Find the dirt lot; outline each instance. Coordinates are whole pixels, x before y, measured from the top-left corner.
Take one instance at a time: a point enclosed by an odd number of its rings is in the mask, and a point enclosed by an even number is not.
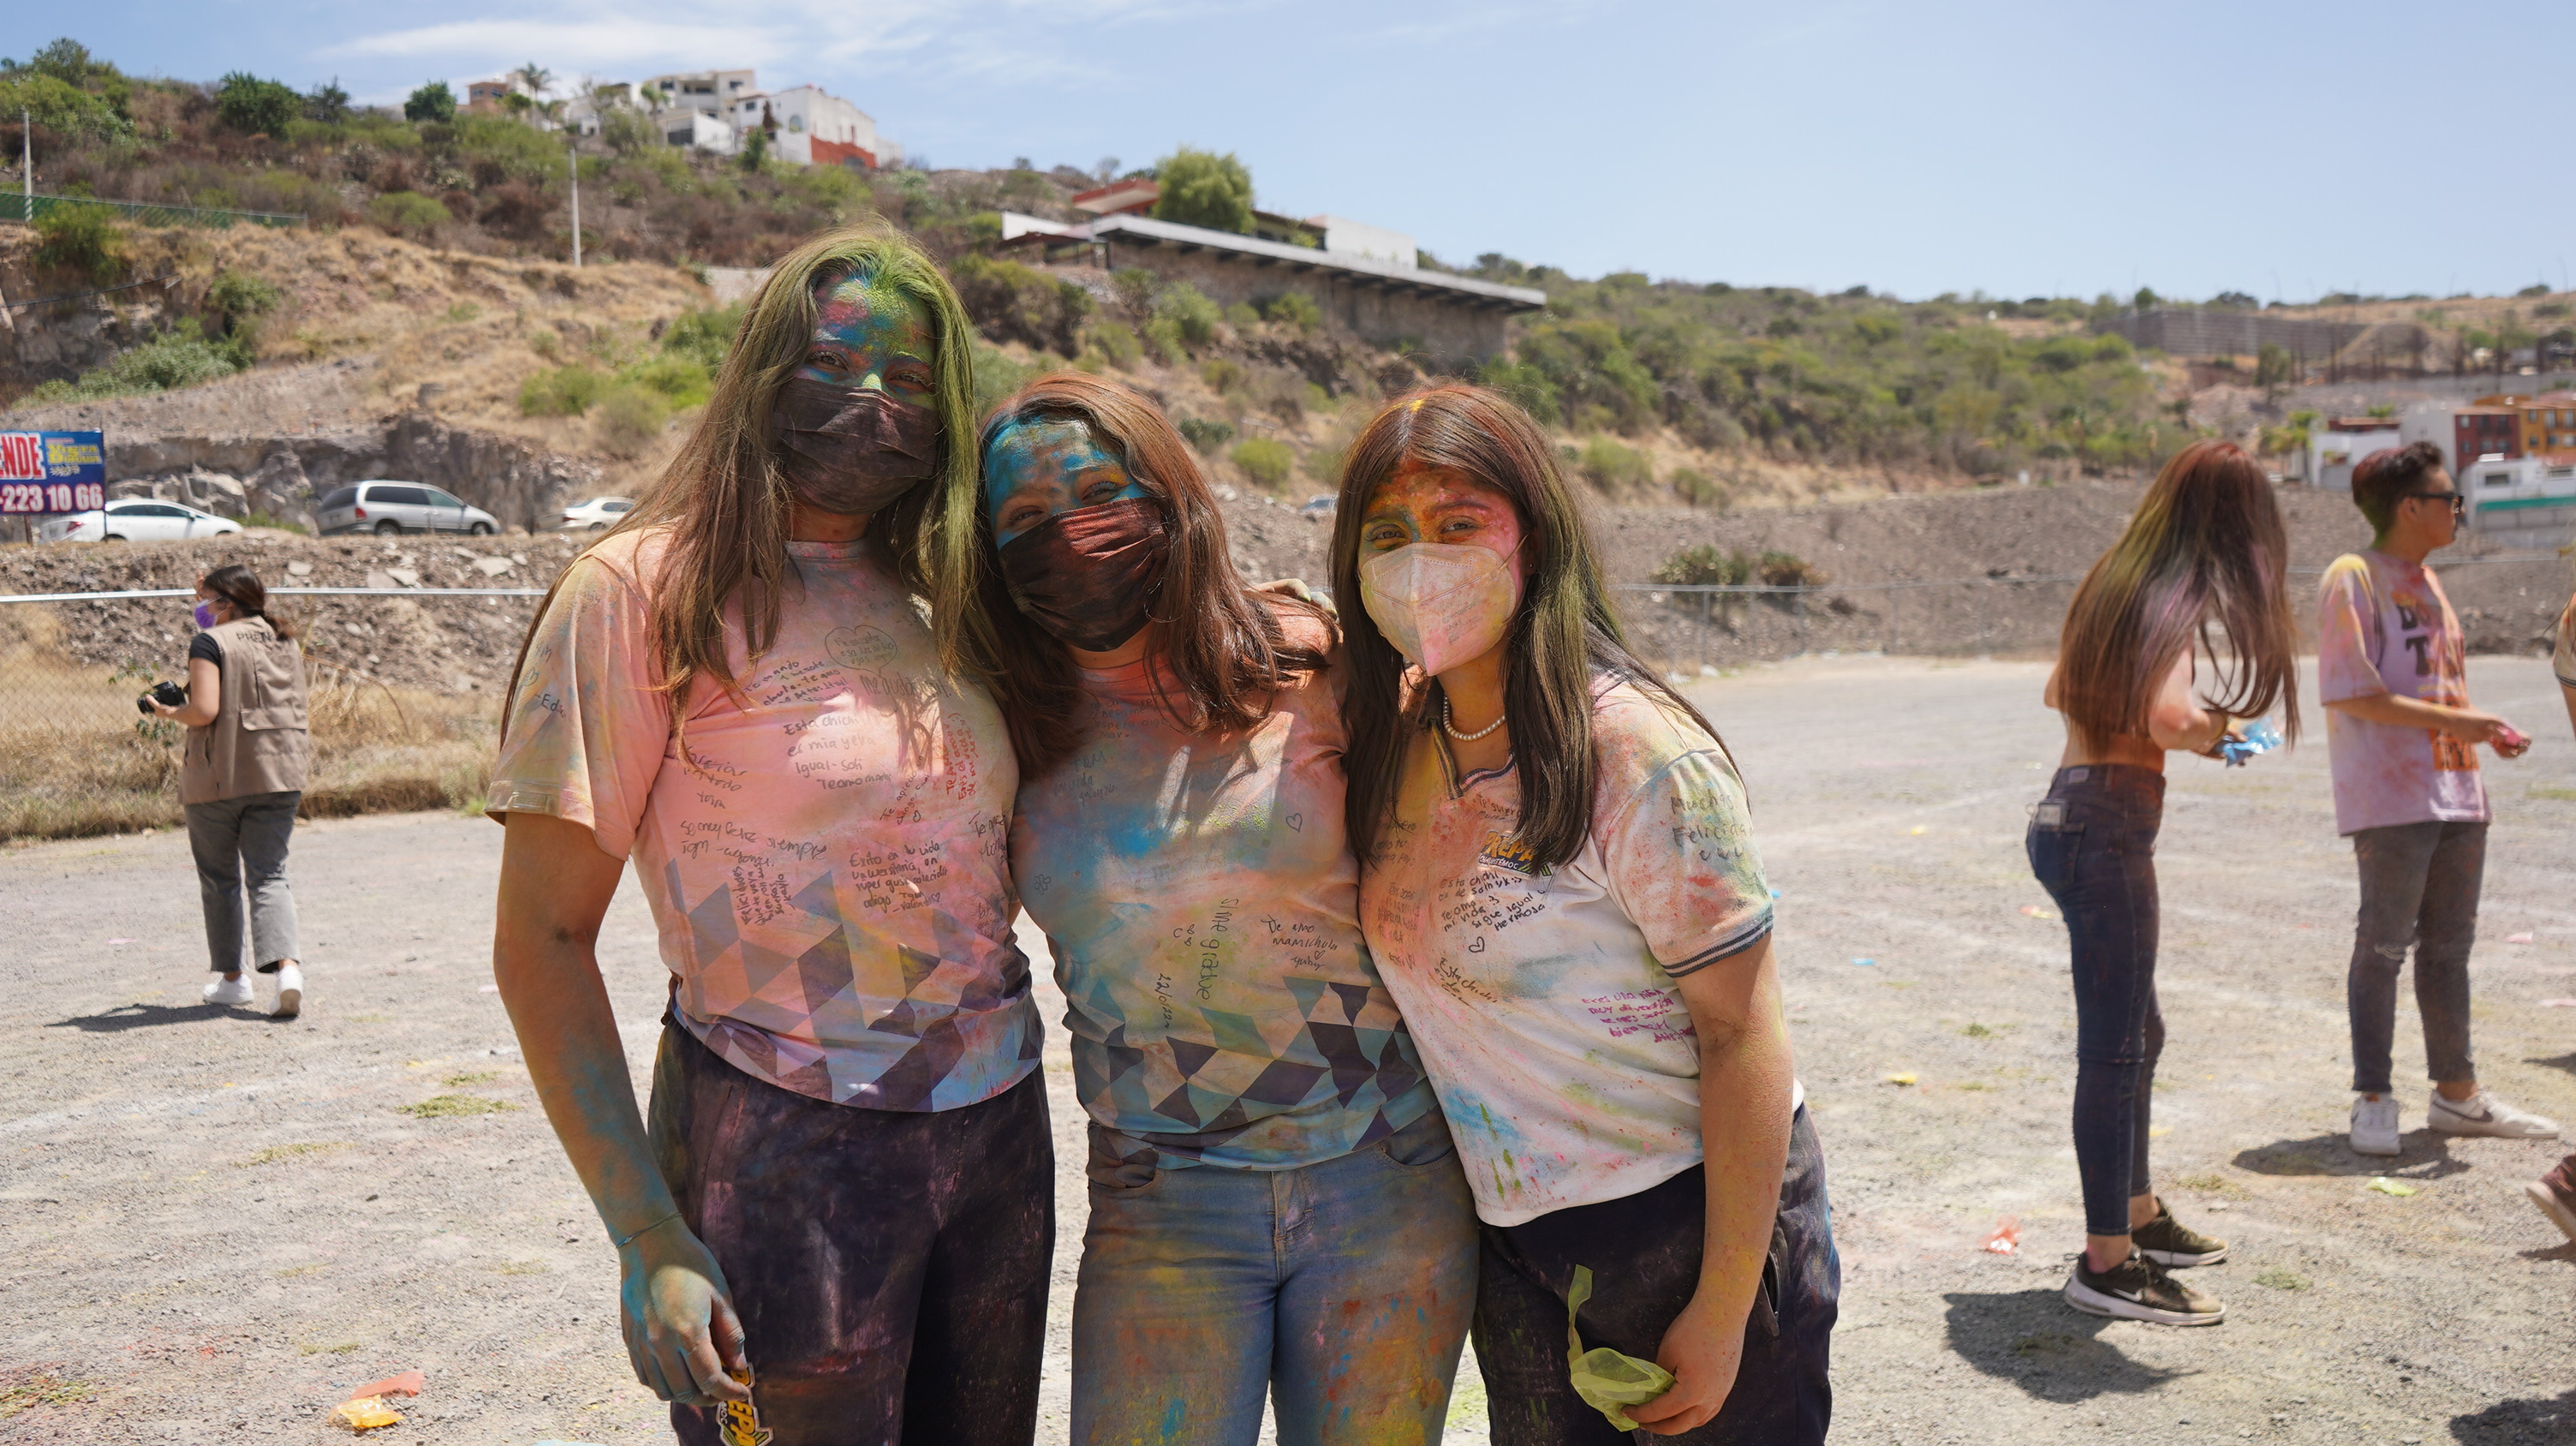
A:
[[[1840,1438],[1875,1443],[2111,1441],[2563,1443],[2576,1437],[2576,1253],[2519,1196],[2555,1148],[2429,1136],[2410,1086],[2404,1158],[2367,1164],[2346,1152],[2342,979],[2353,890],[2347,849],[2333,836],[2321,746],[2229,771],[2194,759],[2177,763],[2161,855],[2167,909],[2161,991],[2171,1033],[2158,1093],[2157,1177],[2185,1216],[2236,1241],[2236,1257],[2199,1275],[2233,1310],[2221,1328],[2183,1333],[2074,1315],[2056,1297],[2081,1229],[2066,1118],[2073,1040],[2062,927],[2018,912],[2044,900],[2021,860],[2022,807],[2042,789],[2058,743],[2033,664],[1840,659],[1759,668],[1700,691],[1747,771],[1774,884],[1802,1075],[1826,1145],[1847,1277],[1838,1352]],[[661,1438],[659,1410],[626,1375],[614,1317],[612,1253],[540,1117],[486,971],[497,828],[434,813],[321,823],[299,835],[296,884],[307,928],[311,1005],[294,1025],[196,1004],[202,954],[183,838],[167,834],[20,847],[0,854],[0,978],[24,1004],[0,1051],[0,1441],[328,1439],[322,1416],[353,1384],[419,1367],[431,1384],[393,1440],[643,1442]],[[2576,1012],[2542,1005],[2576,990],[2568,840],[2576,830],[2576,750],[2542,663],[2478,658],[2472,691],[2540,738],[2527,759],[2488,765],[2497,810],[2477,966],[2479,1059],[2486,1080],[2518,1103],[2576,1121]],[[660,996],[648,916],[627,889],[601,941],[636,1060],[644,1061]],[[1078,1174],[1065,1170],[1045,1440],[1062,1440],[1072,1253],[1083,1217]],[[1061,1030],[1050,1027],[1048,1071],[1065,1159],[1075,1120]],[[2024,1222],[2020,1256],[1981,1254],[1977,1241],[2006,1214]],[[442,1096],[499,1107],[490,1113],[421,1118],[401,1111]],[[1451,1440],[1482,1441],[1480,1401],[1464,1390]],[[2400,1075],[2421,1075],[2411,1010],[2398,1031]]]

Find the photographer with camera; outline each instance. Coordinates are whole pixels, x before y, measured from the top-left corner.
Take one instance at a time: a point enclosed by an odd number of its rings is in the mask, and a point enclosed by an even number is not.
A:
[[[297,916],[285,875],[289,840],[306,778],[310,754],[305,675],[292,620],[268,616],[264,584],[245,566],[227,563],[200,580],[193,615],[200,629],[188,648],[189,683],[184,690],[164,681],[137,702],[140,709],[188,727],[181,774],[181,796],[200,884],[212,968],[221,976],[202,991],[205,1001],[222,1007],[250,1004],[255,994],[244,974],[244,884],[248,885],[248,932],[258,972],[277,976],[276,1018],[298,1015],[304,989],[296,948]]]

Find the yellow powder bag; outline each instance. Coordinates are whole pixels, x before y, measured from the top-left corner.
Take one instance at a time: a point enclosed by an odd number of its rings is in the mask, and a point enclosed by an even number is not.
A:
[[[1638,1427],[1622,1408],[1653,1401],[1676,1383],[1674,1375],[1655,1363],[1631,1357],[1607,1347],[1585,1350],[1575,1316],[1594,1291],[1589,1267],[1576,1266],[1568,1298],[1569,1364],[1573,1388],[1586,1403],[1601,1411],[1612,1427],[1625,1433]]]

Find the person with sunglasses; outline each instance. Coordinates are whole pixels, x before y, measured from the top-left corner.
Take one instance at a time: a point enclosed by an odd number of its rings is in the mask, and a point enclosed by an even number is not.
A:
[[[2339,833],[2352,838],[2359,874],[2359,911],[2347,987],[2354,1066],[2350,1145],[2357,1155],[2400,1154],[2399,1112],[2390,1083],[2397,977],[2411,947],[2432,1092],[2429,1125],[2445,1134],[2551,1139],[2557,1123],[2516,1109],[2479,1088],[2470,1055],[2470,959],[2490,815],[2475,749],[2482,743],[2504,758],[2518,757],[2531,742],[2503,719],[2469,706],[2463,632],[2426,557],[2457,539],[2464,504],[2434,445],[2420,442],[2371,454],[2353,470],[2352,499],[2375,530],[2369,549],[2337,558],[2322,580],[2318,640],[2320,696],[2327,709],[2331,772]]]

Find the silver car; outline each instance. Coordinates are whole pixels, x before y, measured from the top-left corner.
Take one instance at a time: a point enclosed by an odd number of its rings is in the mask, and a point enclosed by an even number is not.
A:
[[[316,516],[322,536],[356,533],[452,532],[478,536],[491,535],[498,530],[497,519],[442,490],[425,484],[384,480],[366,480],[335,489],[324,498]]]

